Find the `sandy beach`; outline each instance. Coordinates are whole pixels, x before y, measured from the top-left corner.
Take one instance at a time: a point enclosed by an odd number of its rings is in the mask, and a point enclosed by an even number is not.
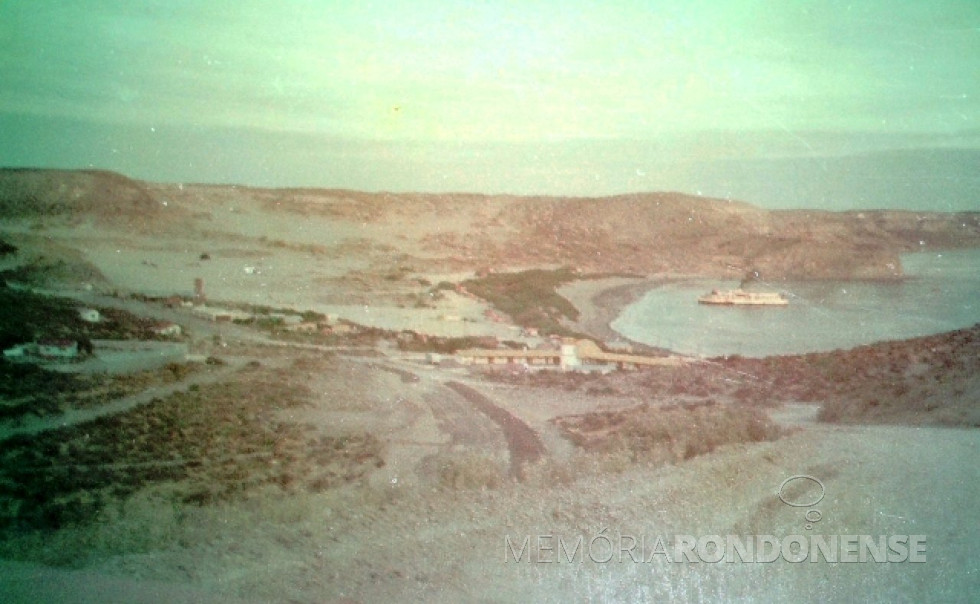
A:
[[[613,329],[611,324],[625,308],[639,299],[648,291],[667,281],[666,277],[653,278],[643,277],[609,277],[596,279],[584,279],[565,285],[558,289],[558,293],[570,301],[580,312],[577,321],[567,323],[571,329],[590,335],[606,343],[625,343],[638,352],[657,353],[665,353],[669,351],[631,340]]]

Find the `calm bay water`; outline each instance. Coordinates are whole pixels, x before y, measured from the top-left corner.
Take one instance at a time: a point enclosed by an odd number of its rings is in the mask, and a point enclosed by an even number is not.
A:
[[[844,349],[878,341],[909,338],[967,327],[980,322],[980,250],[953,251],[907,254],[901,258],[908,279],[900,283],[848,282],[814,282],[782,283],[777,287],[791,299],[788,307],[736,307],[699,305],[696,298],[714,288],[729,289],[737,287],[737,283],[706,280],[678,281],[655,288],[624,310],[612,324],[614,329],[629,339],[687,354],[714,356],[737,354],[755,357]]]

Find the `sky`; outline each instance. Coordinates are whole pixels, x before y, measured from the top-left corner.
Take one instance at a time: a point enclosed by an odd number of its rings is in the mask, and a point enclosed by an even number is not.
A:
[[[664,190],[739,199],[771,207],[980,209],[980,3],[975,0],[834,1],[686,0],[518,2],[246,0],[1,0],[0,5],[0,165],[111,169],[145,180],[345,188],[373,191],[449,191],[586,196]]]

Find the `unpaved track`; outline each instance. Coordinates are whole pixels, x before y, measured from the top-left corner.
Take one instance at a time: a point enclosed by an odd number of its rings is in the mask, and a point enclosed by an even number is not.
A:
[[[511,466],[511,475],[517,478],[521,477],[524,464],[534,462],[541,458],[545,451],[540,439],[533,429],[510,413],[495,404],[488,398],[473,388],[455,381],[449,381],[445,385],[462,396],[479,410],[500,426],[504,433],[510,454]]]
[[[179,391],[187,391],[192,385],[202,386],[227,380],[229,376],[244,366],[247,360],[238,359],[233,363],[225,366],[208,368],[209,370],[193,374],[186,379],[176,383],[152,387],[138,393],[118,398],[98,407],[83,409],[74,409],[53,417],[37,418],[32,416],[4,424],[0,424],[0,442],[18,435],[32,435],[47,431],[80,424],[102,417],[122,413],[152,402],[156,399],[163,399]]]

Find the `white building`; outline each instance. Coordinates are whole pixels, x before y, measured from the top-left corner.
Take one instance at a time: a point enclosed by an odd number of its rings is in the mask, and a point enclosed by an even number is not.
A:
[[[213,307],[201,306],[194,309],[194,314],[215,322],[231,322],[237,320],[247,320],[252,318],[251,314],[239,311]]]
[[[82,308],[78,310],[79,317],[84,321],[91,323],[96,323],[101,322],[102,318],[98,310],[87,308]]]
[[[574,343],[562,343],[560,350],[560,365],[562,369],[566,369],[578,367],[581,363],[578,353],[578,346]]]
[[[172,322],[162,322],[155,325],[151,328],[151,332],[158,336],[173,337],[180,336],[182,332],[180,325]]]

